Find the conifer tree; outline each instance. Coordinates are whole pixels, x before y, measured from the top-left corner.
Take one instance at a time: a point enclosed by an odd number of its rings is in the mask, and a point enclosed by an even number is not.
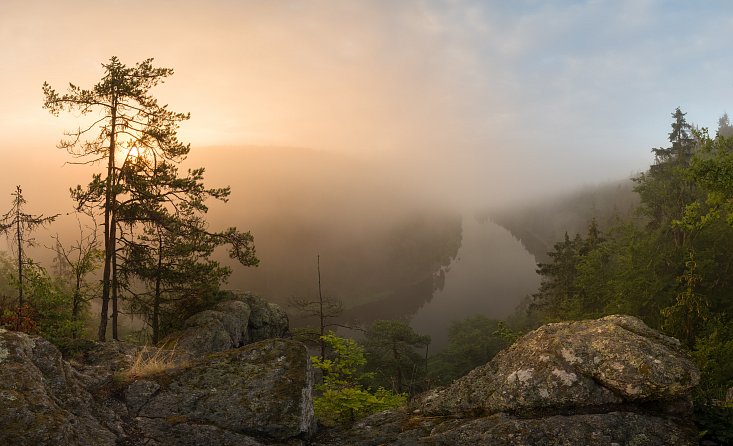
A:
[[[226,201],[230,188],[206,189],[202,183],[204,168],[189,170],[187,176],[180,176],[176,165],[183,161],[190,150],[190,145],[180,142],[177,137],[178,124],[190,118],[189,114],[172,112],[164,105],[160,105],[149,91],[174,73],[172,69],[153,67],[151,58],[130,67],[123,65],[115,56],[103,65],[104,74],[101,80],[89,90],[70,84],[67,94],[60,94],[44,82],[44,107],[56,116],[62,111],[78,110],[84,115],[95,114],[90,123],[66,133],[68,138],[58,144],[81,164],[107,163],[105,171],[94,175],[87,187],[78,186],[71,191],[79,209],[97,209],[103,215],[104,247],[102,298],[98,338],[101,342],[106,339],[109,304],[112,303],[112,337],[117,339],[118,296],[121,284],[119,271],[125,259],[120,256],[144,227],[159,225],[171,220],[164,215],[176,216],[180,208],[201,214],[206,212],[205,199],[209,197]],[[210,237],[231,246],[230,255],[246,265],[256,265],[252,235],[232,228],[216,233],[205,231],[205,224],[200,228]]]
[[[11,209],[4,215],[0,221],[0,232],[12,235],[17,245],[17,263],[18,285],[18,308],[24,306],[24,266],[26,262],[24,248],[25,244],[29,242],[27,235],[34,229],[54,221],[59,214],[45,217],[42,215],[34,215],[24,212],[24,205],[27,203],[23,196],[21,187],[18,185],[12,195],[13,197]]]

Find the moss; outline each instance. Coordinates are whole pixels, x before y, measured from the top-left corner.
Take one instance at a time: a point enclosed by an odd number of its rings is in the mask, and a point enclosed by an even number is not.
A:
[[[188,418],[184,415],[173,415],[165,418],[165,420],[168,424],[172,425],[176,425],[188,422]]]
[[[649,365],[645,363],[641,363],[638,368],[638,372],[642,375],[646,377],[650,376],[652,371],[650,366]]]
[[[63,358],[66,359],[75,358],[80,356],[87,352],[96,346],[96,342],[85,339],[61,338],[57,338],[53,340],[53,344],[58,348],[61,353]]]

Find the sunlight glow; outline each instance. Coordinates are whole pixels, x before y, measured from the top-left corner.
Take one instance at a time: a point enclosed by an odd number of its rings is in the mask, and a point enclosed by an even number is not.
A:
[[[132,159],[137,158],[142,155],[142,150],[135,146],[128,148],[128,151],[127,156]]]

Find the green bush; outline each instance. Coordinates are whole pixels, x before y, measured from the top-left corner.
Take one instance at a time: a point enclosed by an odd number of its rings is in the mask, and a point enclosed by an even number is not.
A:
[[[353,340],[338,337],[333,334],[328,334],[322,337],[333,352],[333,358],[311,358],[314,367],[320,369],[323,373],[323,383],[317,386],[317,390],[323,393],[314,400],[314,408],[316,416],[321,423],[327,426],[332,426],[352,422],[361,417],[374,413],[404,405],[407,400],[407,394],[398,394],[381,388],[371,391],[362,387],[359,382],[368,377],[359,370],[366,364],[364,349]]]

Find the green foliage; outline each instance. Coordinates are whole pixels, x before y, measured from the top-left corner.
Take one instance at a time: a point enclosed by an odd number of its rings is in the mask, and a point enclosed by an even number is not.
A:
[[[701,385],[698,390],[708,399],[724,400],[723,390],[733,387],[733,327],[724,324],[717,320],[710,323],[711,331],[709,335],[702,337],[698,337],[693,354],[696,362],[702,373]]]
[[[230,274],[232,270],[209,258],[218,244],[216,240],[206,235],[201,227],[194,228],[190,226],[193,220],[181,221],[176,218],[169,218],[163,225],[147,226],[134,243],[129,243],[125,251],[126,261],[120,268],[122,285],[129,293],[129,307],[133,313],[143,315],[151,328],[151,340],[154,345],[170,331],[179,329],[190,314],[188,310],[193,307],[199,307],[206,297],[215,293]]]
[[[56,116],[62,111],[80,111],[82,116],[95,112],[95,120],[65,134],[70,137],[59,144],[83,164],[94,164],[105,160],[105,173],[95,173],[87,187],[78,186],[70,192],[78,207],[90,213],[97,212],[103,216],[104,248],[102,283],[102,300],[98,340],[105,341],[110,301],[112,305],[112,337],[117,339],[118,298],[124,291],[134,296],[131,308],[142,313],[151,326],[153,342],[161,336],[162,306],[172,300],[181,301],[199,293],[203,285],[208,292],[228,276],[230,270],[207,258],[217,246],[228,245],[230,256],[245,266],[257,265],[252,234],[232,228],[217,232],[209,231],[203,216],[209,210],[204,201],[210,198],[226,201],[230,193],[229,187],[207,189],[203,183],[204,168],[189,169],[184,175],[177,168],[190,152],[190,146],[178,140],[177,134],[180,123],[189,119],[189,114],[173,112],[165,105],[160,106],[150,91],[173,74],[173,69],[152,67],[153,58],[129,67],[113,56],[104,66],[104,77],[89,90],[70,84],[67,92],[61,95],[47,83],[43,84],[44,108]]]
[[[683,286],[682,292],[678,293],[676,301],[670,306],[662,309],[661,314],[665,319],[663,325],[667,332],[677,337],[685,343],[689,348],[693,348],[698,335],[702,330],[710,316],[709,305],[706,297],[698,293],[697,289],[701,279],[697,272],[697,264],[691,250],[683,275],[679,276],[678,280]]]
[[[390,388],[397,393],[407,392],[414,393],[423,389],[422,383],[426,373],[424,349],[422,354],[418,349],[423,349],[430,344],[430,337],[416,333],[406,322],[390,320],[379,320],[373,322],[367,330],[363,343],[367,361],[367,370],[374,374],[370,386]]]
[[[314,408],[316,416],[322,424],[329,426],[352,422],[358,418],[384,410],[401,406],[406,403],[407,398],[406,394],[399,394],[380,388],[372,392],[365,389],[360,385],[360,381],[369,377],[361,372],[361,368],[366,364],[363,348],[353,340],[338,337],[331,333],[322,337],[333,352],[333,357],[322,360],[318,357],[311,357],[313,366],[323,372],[323,383],[317,386],[317,390],[323,393],[314,400]]]
[[[37,264],[31,263],[27,269],[26,279],[28,300],[37,314],[38,328],[41,335],[52,342],[56,343],[65,338],[78,338],[82,336],[84,331],[83,321],[72,315],[73,294],[65,287],[63,281],[51,276]]]
[[[448,337],[448,345],[444,350],[430,358],[429,367],[429,372],[431,383],[440,384],[445,384],[465,374],[474,368],[484,364],[490,360],[500,351],[508,346],[515,340],[517,335],[506,327],[503,323],[492,320],[482,315],[478,315],[461,321],[454,321],[449,328]]]
[[[390,391],[380,388],[372,392],[356,387],[346,387],[336,390],[325,390],[322,395],[314,400],[314,410],[318,419],[323,425],[330,426],[352,422],[367,415],[402,406],[406,404],[408,397],[404,394],[396,394]]]
[[[365,375],[359,373],[361,368],[366,364],[366,359],[364,355],[364,348],[355,341],[351,339],[341,338],[332,333],[323,336],[323,339],[333,352],[333,358],[326,358],[322,360],[317,357],[311,357],[313,367],[320,369],[324,372],[324,384],[325,388],[334,388],[354,386],[358,385],[359,380]]]
[[[567,236],[549,254],[552,262],[538,265],[543,284],[534,299],[531,311],[542,316],[545,320],[590,318],[612,313],[624,313],[638,316],[651,326],[678,338],[691,350],[702,373],[702,382],[696,396],[698,421],[708,436],[728,444],[733,436],[733,417],[718,403],[733,384],[733,316],[733,278],[730,273],[733,269],[733,161],[733,141],[727,116],[720,123],[717,137],[710,138],[706,129],[694,130],[685,122],[684,113],[676,109],[669,139],[671,146],[653,150],[656,162],[636,179],[643,221],[628,220],[613,227],[601,238],[591,236],[571,238]]]
[[[23,307],[9,306],[1,310],[0,324],[11,329],[38,334],[56,344],[62,343],[67,339],[82,337],[84,329],[83,321],[73,316],[71,311],[73,295],[64,287],[64,283],[57,278],[49,276],[45,269],[29,260],[24,273],[25,279],[23,287],[27,302]]]
[[[20,331],[25,333],[34,334],[38,332],[35,310],[31,306],[25,303],[23,306],[10,309],[0,309],[0,327],[16,331]]]
[[[695,420],[700,430],[700,436],[704,439],[716,442],[712,444],[727,445],[733,444],[733,407],[729,406],[722,406],[705,402],[695,404]]]
[[[45,225],[54,221],[58,215],[45,217],[42,215],[32,215],[25,212],[25,207],[26,201],[22,194],[21,186],[16,186],[16,190],[12,194],[13,198],[12,205],[9,211],[0,218],[0,232],[7,235],[14,241],[17,252],[16,260],[17,268],[17,273],[16,280],[18,295],[18,307],[23,307],[24,303],[24,284],[25,276],[24,269],[27,261],[25,251],[26,245],[30,245],[32,241],[29,237],[30,232],[37,228]]]

